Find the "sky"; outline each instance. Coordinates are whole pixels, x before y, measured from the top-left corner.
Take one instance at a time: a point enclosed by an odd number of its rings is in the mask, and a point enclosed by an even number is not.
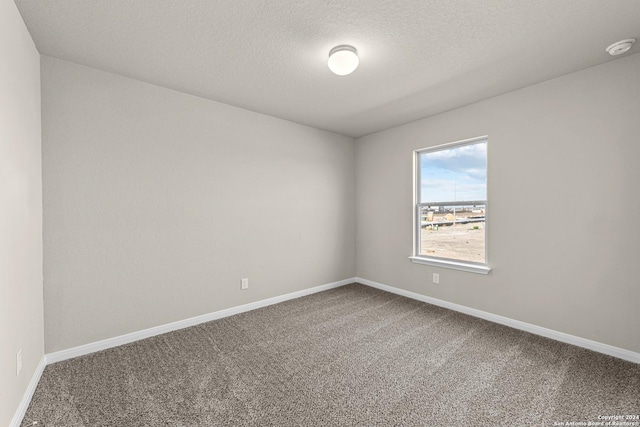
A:
[[[420,154],[421,180],[421,202],[440,202],[459,201],[486,200],[486,140],[480,143]]]

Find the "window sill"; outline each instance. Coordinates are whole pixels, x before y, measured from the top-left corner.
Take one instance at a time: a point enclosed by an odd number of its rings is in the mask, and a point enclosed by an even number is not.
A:
[[[458,270],[480,274],[488,274],[491,270],[491,268],[485,265],[467,263],[460,261],[447,260],[430,258],[416,256],[412,256],[408,258],[414,263],[422,264]]]

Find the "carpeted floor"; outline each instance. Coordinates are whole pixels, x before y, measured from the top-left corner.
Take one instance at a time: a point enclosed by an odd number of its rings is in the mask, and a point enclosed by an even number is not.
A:
[[[640,365],[623,361],[358,284],[354,284],[47,366],[22,425],[55,426],[335,426],[552,426],[556,423],[599,421],[598,416],[640,414]]]

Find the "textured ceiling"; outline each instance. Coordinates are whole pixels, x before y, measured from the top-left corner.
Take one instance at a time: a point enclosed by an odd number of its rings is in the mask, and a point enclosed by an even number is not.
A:
[[[52,56],[270,115],[356,137],[447,110],[610,60],[603,48],[620,39],[640,36],[640,0],[394,0],[188,0],[182,1],[160,0],[15,0],[41,54]],[[360,66],[351,76],[337,77],[325,66],[329,49],[337,44],[352,44],[360,51]],[[640,51],[637,45],[627,55]]]

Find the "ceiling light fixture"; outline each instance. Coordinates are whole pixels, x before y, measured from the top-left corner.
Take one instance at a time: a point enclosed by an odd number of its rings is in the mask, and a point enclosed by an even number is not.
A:
[[[359,59],[356,47],[348,45],[338,45],[329,51],[328,66],[331,71],[337,75],[344,76],[352,73],[359,65]]]
[[[636,42],[636,39],[626,39],[617,42],[609,46],[605,50],[612,56],[616,56],[624,53],[631,49],[632,45]]]

